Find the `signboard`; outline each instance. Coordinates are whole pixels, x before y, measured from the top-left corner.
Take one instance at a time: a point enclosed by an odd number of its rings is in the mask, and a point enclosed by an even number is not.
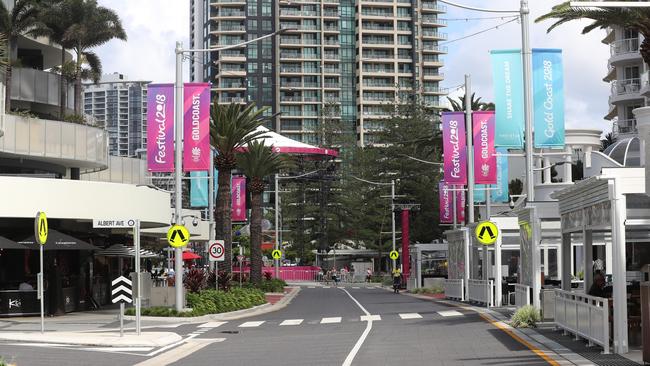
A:
[[[43,212],[38,212],[36,216],[35,223],[35,237],[40,245],[46,245],[49,229],[48,231],[48,224],[46,214]]]
[[[494,99],[496,110],[496,115],[495,142],[496,146],[514,148],[523,148],[524,115],[523,80],[523,64],[520,50],[500,50],[491,52],[494,90]]]
[[[481,244],[486,245],[491,245],[495,243],[498,237],[499,233],[498,228],[496,224],[490,221],[483,221],[476,226],[475,231],[475,235],[477,239]]]
[[[182,225],[174,225],[168,230],[167,237],[168,243],[175,248],[179,248],[188,244],[190,236],[189,231]]]
[[[393,260],[394,260],[398,259],[399,255],[399,253],[395,250],[394,250],[390,252],[389,257]]]
[[[174,172],[174,88],[173,84],[149,84],[147,95],[147,159],[148,171],[153,172]]]
[[[534,136],[534,148],[563,148],[565,143],[564,97],[564,80],[562,64],[562,51],[558,49],[533,49],[532,61],[533,73],[533,90]]]
[[[497,179],[496,162],[497,158],[494,144],[495,130],[494,111],[477,111],[472,113],[474,150],[474,162],[475,184],[496,184]]]
[[[112,281],[111,286],[112,284],[111,292],[112,296],[112,303],[129,303],[129,304],[133,302],[132,289],[132,281],[123,276],[121,276]]]
[[[246,221],[247,216],[246,207],[246,178],[241,176],[237,177],[232,177],[232,184],[231,188],[232,192],[232,203],[231,220],[235,222],[239,222]]]
[[[93,228],[131,228],[135,227],[136,223],[136,219],[130,218],[125,219],[114,219],[110,220],[98,219],[93,220]]]
[[[272,255],[273,258],[277,260],[281,259],[282,255],[282,252],[280,250],[276,249],[277,250],[273,250]]]
[[[209,253],[209,261],[214,262],[224,261],[225,259],[225,254],[224,241],[222,240],[214,240],[216,241],[211,241],[209,247],[208,251]]]
[[[186,83],[184,86],[184,137],[183,160],[183,171],[205,171],[209,170],[210,149],[209,132],[210,83]]]
[[[451,185],[463,185],[467,183],[467,164],[465,126],[465,114],[462,112],[442,112],[442,119],[443,149],[444,181]]]

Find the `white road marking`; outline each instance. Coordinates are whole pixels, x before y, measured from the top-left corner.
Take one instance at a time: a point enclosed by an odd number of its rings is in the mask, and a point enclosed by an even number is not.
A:
[[[146,352],[150,351],[155,348],[151,347],[89,347],[87,348],[83,348],[83,349],[88,351],[109,352]]]
[[[437,313],[442,316],[444,317],[457,316],[462,316],[463,314],[457,311],[453,310],[449,310],[445,311],[438,311]]]
[[[209,322],[199,325],[198,328],[216,328],[222,325],[227,323],[228,322],[218,321],[216,322]]]
[[[331,287],[329,286],[323,286],[324,289],[328,289]]]
[[[199,340],[189,340],[182,345],[173,350],[164,353],[135,365],[137,366],[152,366],[169,365],[190,355],[215,342],[223,342],[226,338],[217,338],[219,339]]]
[[[303,321],[303,319],[288,319],[290,320],[285,320],[278,325],[282,326],[291,326],[300,325]]]
[[[360,349],[370,332],[372,328],[373,320],[371,319],[367,321],[367,325],[364,331],[350,352],[347,356],[342,365],[343,366],[351,366],[352,362],[353,362],[356,355]],[[371,316],[371,314],[350,294],[347,290],[343,289],[343,290],[358,306],[365,314],[367,316]]]
[[[421,319],[422,317],[420,314],[416,313],[400,313],[399,315],[401,319]]]
[[[238,326],[244,328],[254,327],[258,327],[264,323],[266,322],[264,321],[248,321],[250,322],[246,322]]]
[[[306,288],[313,289],[316,287],[314,286],[309,286]]]
[[[326,317],[321,319],[320,324],[327,324],[340,323],[342,319],[341,317]]]
[[[196,337],[195,335],[189,335],[188,337],[177,342],[170,344],[148,354],[146,356],[150,357],[165,351],[171,348],[175,347],[192,339]]]
[[[360,287],[352,287],[352,289],[360,289]]]
[[[360,317],[360,321],[379,321],[381,320],[381,316],[379,315],[365,315]]]

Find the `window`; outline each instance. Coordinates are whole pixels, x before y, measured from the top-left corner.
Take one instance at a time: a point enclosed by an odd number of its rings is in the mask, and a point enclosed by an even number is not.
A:
[[[248,30],[257,30],[257,20],[248,19],[247,24]]]
[[[257,72],[258,68],[258,63],[256,62],[249,62],[247,65],[247,69],[248,73],[253,73]]]
[[[262,72],[265,73],[271,73],[272,71],[272,67],[271,63],[267,62],[266,62],[262,64],[263,66]]]
[[[640,74],[639,67],[637,66],[628,66],[630,67],[625,67],[624,72],[624,78],[628,80],[631,79],[636,79],[640,78]]]
[[[258,10],[257,1],[253,0],[249,0],[248,3],[247,10],[248,8],[248,15],[251,16],[257,16],[258,14]]]
[[[247,45],[247,57],[250,58],[257,58],[257,44],[254,43],[252,44]]]
[[[271,31],[272,29],[272,24],[271,20],[262,20],[262,30],[267,31]]]
[[[264,16],[270,16],[272,15],[271,10],[272,10],[271,3],[270,1],[264,0],[263,0],[262,5],[262,11],[261,15]]]

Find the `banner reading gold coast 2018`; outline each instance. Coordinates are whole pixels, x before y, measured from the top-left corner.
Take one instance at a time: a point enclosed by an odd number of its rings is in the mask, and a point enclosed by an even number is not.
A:
[[[564,113],[564,93],[562,59],[562,51],[558,49],[533,49],[532,61],[533,71],[534,125],[534,146],[537,148],[563,148],[565,142]]]

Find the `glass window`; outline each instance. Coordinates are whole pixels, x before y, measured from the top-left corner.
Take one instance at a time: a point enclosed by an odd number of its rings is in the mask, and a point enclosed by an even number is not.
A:
[[[249,30],[257,30],[257,20],[249,19],[247,22],[248,31]]]
[[[247,8],[248,10],[248,15],[251,16],[257,16],[258,14],[258,9],[257,2],[253,0],[254,1],[251,1],[249,0]]]
[[[253,73],[257,72],[258,68],[258,63],[256,62],[249,62],[247,65],[247,69],[248,73]]]
[[[262,64],[263,66],[262,72],[264,73],[268,73],[272,72],[272,68],[271,63],[267,62],[266,62]]]
[[[270,1],[263,1],[262,4],[262,11],[261,15],[264,16],[270,16],[272,15],[271,10],[272,10],[271,3]]]
[[[251,44],[247,45],[247,57],[250,58],[257,58],[257,44]]]
[[[262,30],[267,31],[271,31],[272,29],[272,21],[270,20],[262,20]]]

